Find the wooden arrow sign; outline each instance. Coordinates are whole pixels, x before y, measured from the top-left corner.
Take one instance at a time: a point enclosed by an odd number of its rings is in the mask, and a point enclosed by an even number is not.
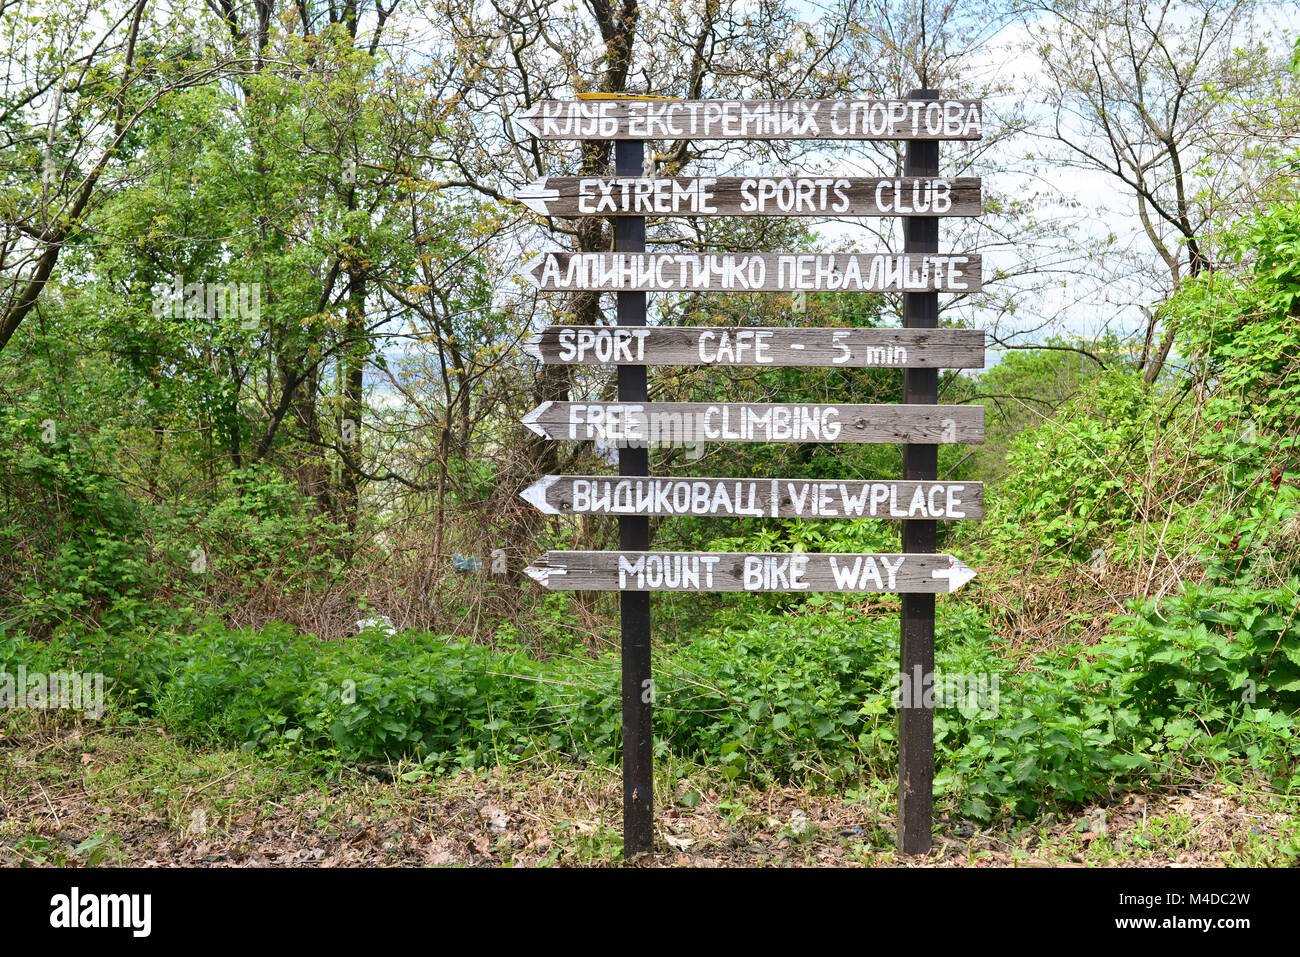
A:
[[[984,407],[960,405],[922,405],[691,403],[581,403],[548,401],[537,407],[520,421],[542,437],[558,440],[590,440],[640,447],[644,443],[679,445],[703,442],[754,442],[976,444],[984,440]]]
[[[983,484],[978,482],[821,480],[789,479],[673,478],[547,475],[520,494],[545,514],[623,515],[801,518],[880,518],[895,519],[980,520],[983,515]]]
[[[700,254],[656,253],[577,253],[551,252],[543,254],[527,273],[540,288],[550,291],[717,291],[976,292],[982,290],[982,263],[980,255],[908,255],[904,254],[740,253]]]
[[[984,332],[977,329],[899,329],[799,327],[623,327],[551,325],[525,341],[524,350],[545,364],[600,365],[677,365],[930,368],[984,368]]]
[[[945,554],[716,553],[637,551],[551,551],[524,570],[528,575],[550,590],[831,592],[952,593],[976,576],[975,572],[955,557]]]
[[[880,178],[763,176],[695,178],[677,177],[549,177],[536,180],[517,193],[515,198],[544,216],[573,217],[597,215],[673,216],[978,216],[981,210],[981,180],[977,178]]]
[[[982,134],[982,101],[965,99],[939,100],[663,100],[613,99],[609,100],[539,101],[513,119],[526,134],[545,140],[570,139],[676,140],[681,139],[775,140],[814,139],[857,140],[978,140]]]

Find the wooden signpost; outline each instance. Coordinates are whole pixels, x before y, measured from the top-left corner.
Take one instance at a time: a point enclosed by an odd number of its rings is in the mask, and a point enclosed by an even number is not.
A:
[[[535,433],[554,440],[630,443],[690,444],[698,442],[905,443],[977,444],[984,439],[984,410],[982,406],[924,406],[787,403],[583,403],[546,401],[520,420]]]
[[[975,577],[975,572],[951,555],[937,554],[730,553],[705,552],[602,551],[552,551],[525,569],[527,574],[547,589],[641,591],[726,591],[942,593],[951,593]]]
[[[891,100],[710,100],[704,101],[620,98],[567,101],[539,101],[513,119],[529,135],[545,140],[677,140],[681,139],[770,140],[832,139],[837,140],[978,140],[982,134],[982,103],[977,100],[944,100],[922,97]],[[625,175],[639,175],[639,169]]]
[[[745,292],[816,291],[865,292],[979,292],[982,288],[982,257],[975,255],[837,254],[799,253],[700,254],[625,252],[600,253],[544,253],[525,274],[545,291],[603,291],[626,292],[706,291]]]
[[[898,329],[803,327],[653,327],[631,328],[600,326],[552,325],[525,341],[525,350],[544,364],[589,365],[693,365],[829,367],[983,368],[984,362],[984,332],[977,329]]]
[[[624,177],[549,177],[536,180],[514,197],[543,216],[574,217],[598,215],[679,216],[839,216],[870,217],[936,215],[970,217],[979,215],[981,208],[981,181],[977,178],[927,178],[785,177],[763,176],[755,177]]]
[[[807,519],[830,518],[940,519],[944,520],[979,519],[983,517],[983,483],[787,479],[783,478],[629,478],[601,476],[547,475],[520,494],[526,500],[546,514],[747,517]]]
[[[656,591],[827,591],[900,594],[902,600],[900,674],[934,673],[934,595],[956,591],[976,575],[957,558],[936,552],[936,522],[982,518],[982,484],[938,480],[938,445],[983,442],[983,407],[937,404],[937,369],[983,367],[983,332],[938,329],[938,293],[967,294],[983,288],[980,256],[938,252],[938,216],[978,216],[982,200],[980,180],[940,178],[937,140],[979,139],[983,127],[980,101],[940,99],[929,90],[895,100],[765,101],[685,101],[633,97],[539,102],[514,120],[537,139],[615,140],[614,177],[543,177],[522,190],[517,198],[544,216],[613,216],[613,252],[545,252],[527,273],[545,291],[617,292],[616,326],[548,326],[527,341],[526,350],[545,364],[616,366],[617,402],[545,401],[522,420],[531,430],[552,440],[612,442],[619,450],[619,476],[546,475],[521,494],[544,513],[618,517],[619,551],[550,551],[525,570],[546,589],[619,591],[621,615],[625,857],[653,850],[650,593]],[[668,178],[642,176],[645,139],[894,139],[910,141],[903,176],[890,178],[776,176]],[[646,216],[904,216],[904,253],[645,253]],[[646,368],[655,365],[902,368],[905,404],[649,402]],[[812,292],[903,292],[904,329],[645,326],[647,292]],[[650,445],[703,442],[903,443],[903,480],[649,477]],[[649,518],[683,515],[804,519],[882,518],[901,520],[903,550],[895,554],[661,552],[650,550]],[[908,854],[925,853],[932,840],[933,710],[907,704],[900,708],[898,848]]]

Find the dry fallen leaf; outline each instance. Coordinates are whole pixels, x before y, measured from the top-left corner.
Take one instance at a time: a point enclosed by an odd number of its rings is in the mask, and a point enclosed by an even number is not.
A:
[[[494,834],[503,834],[509,823],[509,815],[501,808],[489,805],[480,809],[480,817],[487,821]]]

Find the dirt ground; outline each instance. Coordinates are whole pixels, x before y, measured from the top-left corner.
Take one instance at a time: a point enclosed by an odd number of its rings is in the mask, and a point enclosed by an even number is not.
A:
[[[330,777],[292,757],[184,748],[154,725],[102,729],[33,725],[0,725],[0,865],[266,867],[621,865],[620,782],[617,769],[604,767],[520,767],[434,778],[413,765],[355,767],[341,764]],[[1109,805],[1050,812],[1036,822],[985,828],[945,817],[937,821],[934,850],[925,858],[900,857],[893,852],[893,822],[886,781],[848,797],[780,787],[753,789],[708,781],[700,768],[695,780],[679,777],[658,794],[656,855],[642,866],[743,867],[794,866],[1085,867],[1287,866],[1300,856],[1300,820],[1294,799],[1222,783],[1121,796]]]

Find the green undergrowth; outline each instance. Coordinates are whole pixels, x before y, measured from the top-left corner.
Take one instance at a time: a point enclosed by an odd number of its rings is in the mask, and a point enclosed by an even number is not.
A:
[[[1023,664],[1012,658],[972,605],[941,601],[935,693],[936,795],[973,820],[1036,815],[1045,805],[1088,802],[1134,786],[1179,780],[1193,769],[1232,781],[1261,780],[1282,793],[1296,788],[1295,716],[1300,706],[1300,624],[1295,614],[1298,581],[1270,591],[1202,586],[1115,618],[1108,639],[1089,648],[1062,648]],[[620,739],[618,657],[558,656],[542,662],[519,649],[485,647],[429,634],[369,631],[344,642],[322,644],[283,625],[243,632],[212,625],[191,633],[103,634],[33,643],[11,635],[0,644],[0,665],[6,673],[78,669],[104,672],[115,709],[154,716],[171,732],[197,745],[239,744],[250,750],[289,749],[325,761],[412,758],[430,773],[503,764],[551,753],[582,762],[615,763]],[[896,761],[897,619],[831,601],[778,615],[761,610],[714,625],[688,644],[660,649],[653,674],[657,751],[715,768],[725,779],[799,781],[847,789],[893,775]]]

